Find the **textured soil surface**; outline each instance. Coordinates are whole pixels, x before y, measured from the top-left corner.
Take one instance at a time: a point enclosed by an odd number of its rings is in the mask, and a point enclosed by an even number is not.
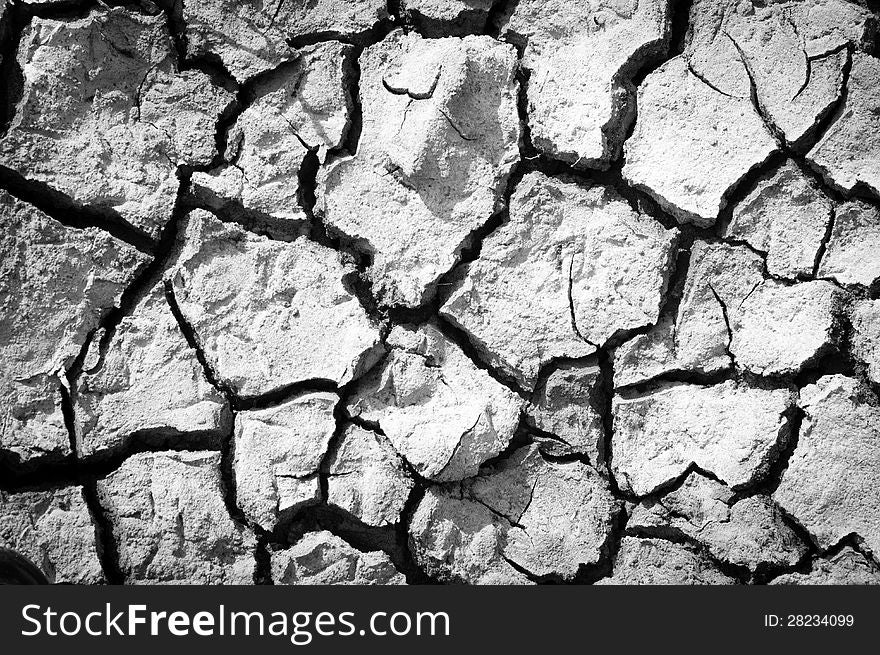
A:
[[[10,580],[65,583],[350,584],[877,584],[880,579],[880,6],[876,0],[146,0],[129,3],[82,0],[0,0],[0,571]]]

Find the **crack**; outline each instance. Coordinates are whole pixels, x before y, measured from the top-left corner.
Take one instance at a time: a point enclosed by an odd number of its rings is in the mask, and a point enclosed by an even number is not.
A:
[[[295,543],[304,533],[319,530],[327,530],[341,538],[355,548],[364,552],[380,550],[389,555],[396,568],[404,574],[409,584],[423,584],[436,582],[416,565],[408,545],[408,524],[429,482],[412,469],[411,465],[395,450],[377,425],[348,413],[347,408],[360,383],[358,378],[338,389],[339,399],[334,408],[335,429],[318,468],[320,494],[318,502],[299,506],[283,513],[271,532],[258,533],[257,566],[255,580],[262,583],[271,583],[271,549]],[[331,463],[338,450],[345,431],[350,424],[372,432],[391,447],[415,483],[399,520],[396,524],[382,527],[368,526],[346,511],[328,503],[328,489]]]
[[[542,457],[549,458],[557,459],[549,454],[543,452],[543,445],[539,440],[550,441],[560,444],[569,448],[574,448],[571,444],[563,438],[553,433],[541,429],[527,421],[526,428],[535,442],[539,449],[542,449]],[[587,456],[578,455],[577,460]]]
[[[378,19],[375,24],[368,28],[358,32],[345,32],[337,30],[320,30],[313,32],[288,36],[286,40],[290,47],[297,50],[306,47],[330,41],[337,41],[363,48],[378,43],[399,26],[400,18],[393,13],[393,5],[400,3],[388,2],[386,16]]]
[[[261,394],[251,396],[234,394],[235,406],[237,411],[263,409],[279,405],[304,394],[319,392],[339,393],[339,388],[333,380],[322,378],[311,378],[313,379],[300,380]]]
[[[81,349],[79,354],[69,368],[66,375],[70,388],[76,388],[76,384],[89,351],[93,346],[93,338],[100,333],[97,364],[88,372],[94,372],[101,368],[118,326],[124,317],[129,316],[137,305],[159,282],[161,277],[176,253],[176,245],[179,223],[184,211],[182,200],[185,181],[180,187],[171,220],[166,224],[154,250],[154,258],[139,270],[136,276],[122,294],[118,306],[107,312],[95,330],[88,336]]]
[[[665,383],[678,382],[703,386],[713,386],[729,380],[736,380],[741,379],[731,366],[720,370],[708,372],[689,369],[672,369],[656,375],[648,379],[619,386],[615,390],[618,395],[639,395],[650,392]]]
[[[626,536],[644,539],[654,539],[666,541],[675,544],[690,547],[714,566],[719,571],[728,577],[734,579],[739,585],[748,585],[752,583],[752,574],[747,567],[727,562],[713,555],[705,544],[676,528],[669,526],[652,527],[644,526],[626,529]]]
[[[271,535],[270,546],[283,547],[293,545],[308,532],[326,530],[341,538],[354,548],[362,552],[383,551],[389,556],[397,570],[404,574],[409,584],[429,584],[437,582],[426,574],[416,565],[405,539],[401,541],[401,524],[381,527],[369,526],[347,512],[338,508],[323,504],[317,504],[300,508],[284,522],[280,522]],[[414,492],[409,501],[416,505],[421,498]]]
[[[812,272],[813,278],[818,278],[819,270],[823,259],[827,250],[828,245],[831,239],[837,218],[837,209],[836,205],[832,205],[831,214],[830,218],[827,224],[826,229],[815,255],[814,263]]]
[[[331,226],[326,225],[321,214],[315,212],[316,200],[317,174],[320,166],[316,151],[309,151],[299,172],[299,193],[300,203],[307,219],[309,239],[338,253],[353,264],[354,270],[342,278],[342,282],[346,290],[353,295],[372,322],[383,327],[386,321],[386,314],[380,310],[380,305],[373,292],[368,270],[372,263],[372,253],[361,240],[349,236]]]
[[[343,421],[369,432],[374,433],[374,437],[393,452],[398,462],[410,477],[423,487],[434,486],[441,484],[424,477],[399,451],[384,431],[378,421],[368,420],[359,415],[353,414],[348,411],[348,407],[357,389],[357,383],[363,380],[366,375],[349,384],[350,388],[340,400],[341,414],[338,420]]]
[[[575,256],[572,255],[569,265],[567,292],[570,314],[571,326],[576,336],[589,345],[597,349],[599,348],[599,345],[584,337],[579,328],[577,322],[573,292],[573,287],[574,283],[573,276],[574,262]]]
[[[519,573],[535,584],[562,584],[563,580],[561,576],[553,574],[541,576],[532,572],[514,560],[508,557],[502,552],[499,557]]]
[[[734,335],[731,325],[727,306],[721,297],[714,288],[711,283],[707,282],[707,285],[721,308],[723,317],[728,335],[728,343],[726,347],[727,353],[734,367],[738,366],[736,360],[731,350],[731,346],[733,341]]]
[[[445,110],[439,109],[440,113],[446,120],[449,125],[463,141],[474,141],[479,140],[478,137],[470,137],[463,133],[463,132],[455,123]]]
[[[611,525],[604,541],[599,550],[600,555],[596,563],[590,564],[581,564],[578,574],[572,582],[576,584],[593,584],[599,580],[609,577],[613,574],[614,565],[626,528],[627,522],[629,517],[623,503],[621,503],[619,509],[612,518]]]
[[[360,95],[360,83],[361,77],[360,58],[363,53],[363,48],[354,47],[347,55],[347,59],[343,68],[343,85],[346,90],[351,104],[349,113],[348,122],[344,131],[338,147],[330,149],[327,154],[325,163],[329,163],[333,159],[347,155],[354,156],[357,152],[363,125],[363,113]]]
[[[129,435],[116,447],[91,456],[82,456],[80,444],[78,444],[74,403],[66,387],[60,387],[62,411],[71,449],[71,456],[57,466],[38,469],[16,478],[14,474],[3,476],[3,488],[52,488],[75,485],[80,487],[94,527],[97,555],[107,582],[111,584],[123,584],[124,578],[119,562],[117,545],[113,532],[112,522],[101,502],[97,486],[97,481],[119,468],[125,460],[138,452],[192,448],[196,450],[208,449],[216,445],[215,436],[209,432],[184,434],[136,433]]]
[[[263,37],[273,28],[278,17],[284,5],[285,0],[278,0],[276,7],[271,17],[269,24],[263,32]]]
[[[288,395],[302,393],[302,387],[294,385],[253,398],[240,398],[231,386],[221,379],[210,363],[202,347],[195,330],[185,317],[178,303],[171,280],[164,280],[165,296],[178,325],[188,344],[194,352],[206,379],[226,400],[229,410],[229,420],[225,430],[219,437],[220,462],[219,471],[220,483],[224,504],[231,519],[236,523],[252,531],[258,540],[258,549],[256,553],[254,579],[263,579],[265,572],[259,568],[259,543],[268,539],[268,533],[258,524],[248,518],[237,502],[237,484],[234,466],[236,422],[240,411],[282,402]]]
[[[811,70],[814,61],[833,55],[843,50],[847,53],[841,72],[841,91],[838,97],[816,117],[812,126],[804,134],[801,138],[787,145],[789,154],[801,164],[801,158],[815,146],[841,114],[848,94],[849,78],[852,65],[853,51],[851,44],[846,44],[821,55],[813,57],[808,59],[809,66],[807,70]],[[822,179],[821,186],[826,191],[833,188]]]
[[[24,83],[23,72],[19,64],[17,56],[22,36],[31,19],[26,10],[28,8],[18,3],[7,2],[5,8],[7,19],[4,30],[0,31],[0,79],[4,80],[4,84],[0,84],[0,137],[4,136],[14,119],[17,106],[22,96]]]
[[[351,423],[347,410],[347,405],[354,392],[354,387],[350,386],[345,394],[340,396],[334,407],[333,412],[335,427],[326,449],[318,467],[319,491],[319,499],[321,503],[329,504],[329,480],[331,476],[331,464],[337,455],[347,427]]]
[[[693,4],[693,0],[673,0],[671,9],[670,22],[670,33],[669,37],[670,45],[670,56],[676,56],[683,53],[687,42],[691,32],[690,15]]]
[[[131,224],[113,209],[94,207],[80,204],[68,196],[39,181],[28,179],[13,169],[0,165],[0,187],[14,197],[35,207],[62,225],[78,229],[83,229],[92,227],[100,229],[146,254],[154,254],[159,244],[143,230]]]
[[[495,39],[500,40],[501,30],[513,14],[520,0],[494,0],[487,13],[482,33]]]
[[[473,433],[483,416],[481,412],[477,417],[473,424],[468,429],[464,431],[458,436],[458,440],[446,461],[441,468],[437,475],[438,478],[447,470],[459,452],[463,442],[468,435]],[[448,386],[441,374],[440,380],[444,385]]]
[[[812,62],[813,60],[809,58],[804,50],[802,49],[804,55],[806,68],[806,73],[804,82],[795,94],[790,101],[792,102],[796,100],[807,88],[811,80],[812,74]]]
[[[120,566],[117,543],[114,534],[112,521],[101,503],[96,481],[90,480],[83,483],[82,489],[83,497],[89,512],[95,531],[95,536],[97,555],[106,579],[109,584],[117,585],[124,584],[125,578]]]
[[[185,317],[177,301],[172,281],[167,279],[163,281],[166,299],[181,331],[184,335],[188,345],[193,350],[207,380],[218,392],[226,398],[233,410],[237,410],[237,398],[233,389],[224,381],[218,375],[208,360],[194,329]]]
[[[778,148],[783,151],[787,150],[787,143],[784,135],[780,129],[776,126],[760,99],[757,82],[749,60],[747,56],[739,44],[729,33],[725,32],[725,36],[729,39],[739,54],[740,60],[746,71],[750,86],[750,99],[753,106],[768,132],[774,140]]]
[[[843,113],[849,91],[849,81],[852,67],[853,55],[853,49],[851,44],[842,47],[848,53],[842,69],[841,91],[839,96],[816,120],[815,124],[805,136],[810,137],[805,142],[796,144],[796,153],[807,153],[822,139],[829,129]],[[821,187],[828,192],[835,192],[833,186],[826,182],[823,176],[817,176],[821,182]],[[839,48],[823,56],[830,56],[837,53],[842,48]],[[820,55],[812,59],[820,59]],[[808,160],[807,165],[813,166]]]
[[[251,530],[259,538],[267,538],[267,533],[256,522],[249,520],[237,501],[237,483],[234,466],[235,456],[235,423],[238,413],[237,411],[231,411],[228,429],[221,439],[220,446],[220,460],[219,473],[221,490],[225,507],[229,516],[234,522]]]
[[[455,255],[456,263],[445,273],[441,275],[426,293],[426,300],[418,308],[394,307],[385,308],[389,319],[394,324],[408,323],[421,324],[438,315],[442,307],[460,283],[462,275],[468,264],[479,258],[486,239],[500,227],[509,221],[510,200],[518,184],[529,171],[526,161],[534,150],[531,145],[527,108],[527,88],[529,73],[519,62],[515,75],[519,85],[518,89],[517,108],[521,127],[520,152],[520,159],[514,164],[506,178],[503,189],[496,199],[495,210],[488,219],[469,233],[457,247]],[[440,320],[444,320],[454,329],[464,336],[465,331],[440,315]],[[516,386],[512,379],[495,370],[494,375],[506,377],[509,383]]]
[[[707,79],[693,67],[690,61],[688,61],[687,66],[688,72],[709,88],[723,96],[736,99],[736,96],[723,91],[712,83]]]
[[[496,381],[527,401],[531,395],[522,390],[514,377],[488,364],[484,360],[483,348],[478,341],[474,338],[450,317],[441,315],[436,317],[437,325],[444,337],[455,343],[477,368],[486,372]]]
[[[413,100],[426,100],[432,98],[442,74],[442,64],[438,68],[434,78],[430,87],[426,92],[422,93],[410,91],[408,88],[400,88],[391,86],[383,76],[382,80],[382,85],[388,92],[394,95],[404,95]]]
[[[467,495],[467,499],[480,505],[486,508],[490,513],[506,522],[512,527],[518,528],[527,533],[526,527],[515,520],[494,508],[485,502],[469,493]]]
[[[240,201],[223,198],[219,205],[209,200],[203,200],[190,191],[184,198],[188,209],[200,209],[213,215],[222,222],[238,225],[248,232],[274,241],[285,242],[292,242],[299,238],[311,238],[307,232],[309,227],[306,218],[299,220],[279,220],[268,214],[256,210],[246,209]],[[241,170],[235,163],[229,165]]]
[[[153,0],[165,15],[167,28],[173,43],[176,55],[178,66],[182,65],[186,60],[186,25],[183,16],[183,0]]]

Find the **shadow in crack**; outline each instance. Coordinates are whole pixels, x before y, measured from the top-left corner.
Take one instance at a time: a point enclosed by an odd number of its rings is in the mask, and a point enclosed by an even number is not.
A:
[[[5,548],[0,548],[0,584],[13,585],[44,585],[49,583],[43,573],[29,560],[15,551]]]

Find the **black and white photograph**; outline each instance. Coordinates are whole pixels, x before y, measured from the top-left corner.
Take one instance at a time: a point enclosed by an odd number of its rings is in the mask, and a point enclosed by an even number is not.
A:
[[[627,633],[637,611],[691,602],[693,612],[726,598],[744,618],[716,612],[717,629],[809,639],[880,635],[880,453],[880,0],[0,0],[0,569],[3,637],[36,654],[74,647],[79,638],[187,653],[208,637],[312,647],[323,637],[289,608],[241,617],[229,609],[266,599],[329,616],[336,651],[387,635],[377,652],[450,652],[489,605],[485,635],[523,626],[505,638],[561,647],[546,631],[558,604],[567,606],[555,629]],[[351,611],[323,613],[316,592]],[[393,605],[358,612],[357,597]],[[596,607],[622,622],[604,631]],[[197,616],[174,603],[202,598]]]

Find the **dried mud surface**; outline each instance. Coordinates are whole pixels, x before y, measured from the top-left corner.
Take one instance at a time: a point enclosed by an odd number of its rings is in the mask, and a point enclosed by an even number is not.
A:
[[[160,0],[129,2],[0,0],[0,438],[0,557],[11,581],[94,584],[878,584],[880,574],[880,6],[871,0],[597,0],[591,3],[535,0]]]

